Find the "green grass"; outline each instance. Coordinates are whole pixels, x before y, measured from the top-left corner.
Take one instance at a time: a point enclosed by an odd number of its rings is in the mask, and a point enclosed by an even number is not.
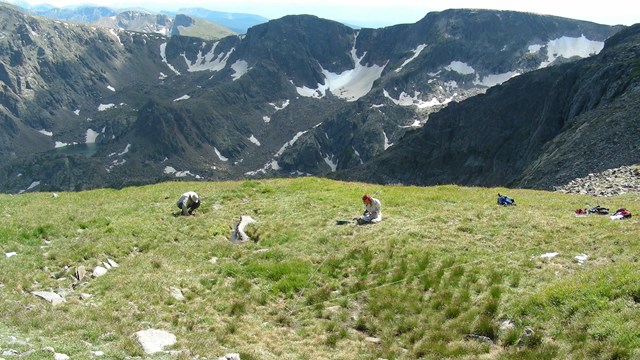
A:
[[[168,183],[117,190],[108,189],[59,194],[58,199],[45,192],[0,197],[0,349],[34,350],[26,359],[52,358],[40,349],[49,345],[75,359],[92,359],[90,351],[103,350],[106,360],[130,357],[161,358],[166,355],[146,356],[131,335],[150,327],[174,333],[179,341],[171,350],[184,351],[182,358],[216,358],[230,352],[240,353],[242,359],[392,359],[489,358],[493,359],[640,358],[640,234],[637,218],[614,222],[603,216],[574,217],[573,210],[599,204],[613,209],[625,207],[637,214],[640,204],[637,194],[605,199],[532,190],[473,188],[453,186],[420,187],[384,186],[312,178],[227,182]],[[366,192],[382,199],[384,220],[377,225],[335,225],[336,220],[355,218],[362,211],[361,196]],[[229,240],[232,226],[244,214],[256,219],[258,242],[233,245]],[[176,199],[186,190],[196,190],[203,199],[195,217],[174,217]],[[109,258],[121,265],[99,278],[90,277],[75,287],[72,275],[80,264],[86,267],[89,273]],[[54,307],[30,293],[39,290],[63,292],[67,302]],[[516,198],[518,207],[501,207],[495,204],[498,191]],[[169,288],[180,288],[185,300],[174,300]],[[9,342],[9,335],[29,344],[25,349]],[[573,259],[582,252],[590,256],[582,266]],[[546,252],[559,252],[554,259],[539,258]],[[513,329],[500,329],[505,319],[514,324]]]

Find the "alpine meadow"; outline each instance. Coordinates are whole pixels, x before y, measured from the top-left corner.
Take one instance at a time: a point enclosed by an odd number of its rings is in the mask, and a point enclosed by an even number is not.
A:
[[[51,359],[51,351],[77,359],[90,359],[99,354],[106,359],[144,358],[213,359],[232,353],[242,359],[433,359],[450,358],[525,359],[576,358],[637,358],[640,344],[639,310],[640,288],[638,222],[635,217],[617,222],[599,214],[577,218],[572,209],[598,204],[611,208],[640,208],[640,197],[635,193],[606,198],[521,189],[475,188],[450,185],[427,187],[385,186],[310,177],[220,182],[169,182],[139,187],[71,192],[0,195],[0,248],[7,255],[0,258],[1,350],[11,349],[25,359]],[[146,354],[133,334],[146,329],[163,330],[175,336],[175,344],[155,354]],[[365,191],[382,200],[384,217],[379,224],[357,226],[352,219],[362,213],[360,198]],[[176,216],[175,197],[188,188],[200,193],[202,204],[194,216]],[[243,214],[256,219],[252,242],[230,243],[232,228]],[[496,193],[506,193],[516,199],[517,206],[497,206]],[[55,292],[62,297],[55,305],[33,294],[39,291]],[[104,266],[110,269],[99,276],[93,269]],[[79,280],[76,274],[82,266],[88,274]]]

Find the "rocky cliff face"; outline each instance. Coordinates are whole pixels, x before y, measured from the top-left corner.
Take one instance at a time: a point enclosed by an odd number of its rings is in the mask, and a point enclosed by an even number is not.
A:
[[[611,168],[640,163],[639,143],[640,125],[635,114],[640,110],[638,61],[640,53],[640,26],[636,25],[613,36],[599,55],[580,61],[522,75],[479,95],[434,114],[422,129],[406,136],[397,146],[371,162],[341,175],[345,178],[389,183],[426,184],[451,183],[486,186],[503,185],[550,189],[567,183],[573,179]]]
[[[444,107],[447,114],[455,114],[464,99],[491,89],[484,97],[500,100],[504,95],[497,84],[537,69],[548,67],[551,75],[536,75],[532,90],[524,89],[532,84],[517,80],[522,93],[547,88],[559,78],[554,100],[512,101],[483,110],[487,116],[504,119],[507,128],[529,145],[512,155],[523,169],[537,157],[538,146],[549,141],[557,129],[565,126],[566,119],[538,117],[534,122],[555,124],[548,130],[530,133],[535,125],[521,126],[530,113],[567,99],[572,90],[566,88],[578,75],[552,65],[599,53],[604,40],[620,29],[567,19],[509,12],[458,10],[430,14],[418,23],[381,29],[354,30],[341,24],[309,16],[291,16],[252,27],[244,37],[230,36],[215,42],[183,36],[170,37],[87,27],[32,17],[9,6],[0,6],[3,27],[0,39],[1,124],[0,188],[5,191],[38,190],[74,190],[102,186],[116,187],[174,179],[236,179],[245,177],[323,175],[356,166],[398,148],[404,135],[426,124],[445,122],[429,115]],[[477,169],[466,176],[474,184],[490,169],[492,181],[510,180],[477,156],[468,161]],[[479,133],[471,127],[467,140],[446,144],[453,158],[473,150],[471,137]],[[468,124],[454,117],[445,127],[468,128]],[[78,145],[92,147],[81,155],[72,152]],[[448,179],[445,175],[423,174],[437,182]],[[42,166],[60,162],[66,165],[58,167]],[[412,179],[413,166],[403,178]],[[478,124],[487,122],[485,118],[475,118]],[[582,112],[579,106],[565,111]]]
[[[143,34],[128,33],[120,39],[117,34],[94,28],[34,18],[4,5],[0,12],[2,23],[0,66],[0,103],[3,122],[13,129],[0,145],[3,156],[24,155],[53,148],[55,142],[81,142],[87,130],[87,120],[80,113],[95,113],[102,99],[114,92],[116,88],[134,87],[139,82],[148,82],[148,78],[165,69],[160,56],[160,43],[165,40],[159,37],[149,37]],[[52,140],[52,131],[59,135]],[[30,139],[25,149],[25,141],[19,139]],[[138,56],[147,53],[146,57]]]
[[[130,11],[117,12],[113,15],[106,17],[101,17],[88,23],[95,24],[102,27],[123,30],[128,30],[149,33],[153,33],[165,35],[169,35],[173,24],[173,19],[165,15],[152,14],[138,11]]]

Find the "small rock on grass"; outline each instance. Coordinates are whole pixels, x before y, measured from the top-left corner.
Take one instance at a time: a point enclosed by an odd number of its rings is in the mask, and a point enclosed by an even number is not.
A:
[[[138,341],[146,354],[152,354],[163,351],[165,347],[171,346],[176,343],[176,336],[168,332],[161,330],[151,329],[135,332],[134,336]]]
[[[61,304],[65,302],[65,299],[56,293],[47,291],[33,291],[32,294],[45,300],[49,302],[53,305],[55,306]]]

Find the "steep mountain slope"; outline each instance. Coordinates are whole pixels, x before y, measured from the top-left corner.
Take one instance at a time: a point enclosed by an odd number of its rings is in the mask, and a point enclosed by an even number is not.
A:
[[[418,127],[425,123],[429,114],[451,103],[485,91],[489,87],[525,72],[547,66],[551,63],[596,53],[603,44],[597,41],[587,40],[585,34],[596,40],[603,29],[594,24],[570,21],[559,18],[509,12],[451,10],[440,13],[431,13],[418,23],[379,29],[364,29],[354,34],[354,44],[351,50],[351,67],[334,69],[345,61],[345,53],[337,54],[343,57],[330,62],[313,53],[320,66],[320,71],[315,70],[314,77],[322,79],[315,84],[307,78],[296,89],[300,95],[322,98],[329,93],[349,102],[337,116],[328,118],[319,126],[304,134],[297,143],[281,155],[277,164],[285,171],[321,174],[332,170],[348,168],[369,160],[383,152],[409,129]],[[323,48],[322,43],[313,38],[313,48]],[[340,36],[332,34],[336,44],[340,44]]]
[[[429,14],[416,24],[356,31],[339,23],[308,16],[289,16],[250,28],[245,37],[230,36],[215,42],[183,36],[166,37],[123,31],[108,31],[31,17],[8,6],[2,6],[3,36],[0,40],[0,79],[2,87],[3,125],[0,190],[9,191],[59,189],[75,190],[103,186],[122,186],[171,179],[229,179],[246,177],[320,175],[356,166],[383,153],[407,132],[425,124],[430,113],[479,93],[518,74],[598,53],[604,40],[620,28],[554,17],[510,12],[471,10],[453,10]],[[91,147],[84,155],[75,154],[76,145]],[[58,162],[79,164],[73,168],[48,166]]]
[[[134,90],[166,68],[161,59],[159,48],[162,37],[143,34],[130,33],[118,35],[95,28],[34,18],[8,6],[2,6],[0,14],[2,21],[2,34],[0,42],[3,51],[0,62],[0,81],[2,88],[0,95],[0,116],[4,134],[0,140],[0,158],[3,163],[10,159],[16,159],[18,163],[32,163],[43,156],[38,153],[68,144],[92,142],[95,137],[93,129],[107,131],[107,125],[117,133],[117,129],[125,119],[111,117],[108,124],[99,120],[100,109],[114,105],[101,105],[102,98],[113,94],[116,88],[130,87]],[[38,170],[25,168],[28,172],[13,173],[14,177]],[[89,175],[79,169],[73,171]]]
[[[515,78],[480,95],[449,107],[432,116],[423,128],[403,138],[398,145],[373,161],[349,172],[342,173],[338,177],[389,183],[427,184],[451,183],[488,186],[500,184],[536,188],[549,188],[567,183],[574,178],[616,167],[640,163],[639,143],[640,127],[637,117],[640,106],[640,26],[636,25],[624,30],[610,38],[600,55],[576,62],[529,73]]]

